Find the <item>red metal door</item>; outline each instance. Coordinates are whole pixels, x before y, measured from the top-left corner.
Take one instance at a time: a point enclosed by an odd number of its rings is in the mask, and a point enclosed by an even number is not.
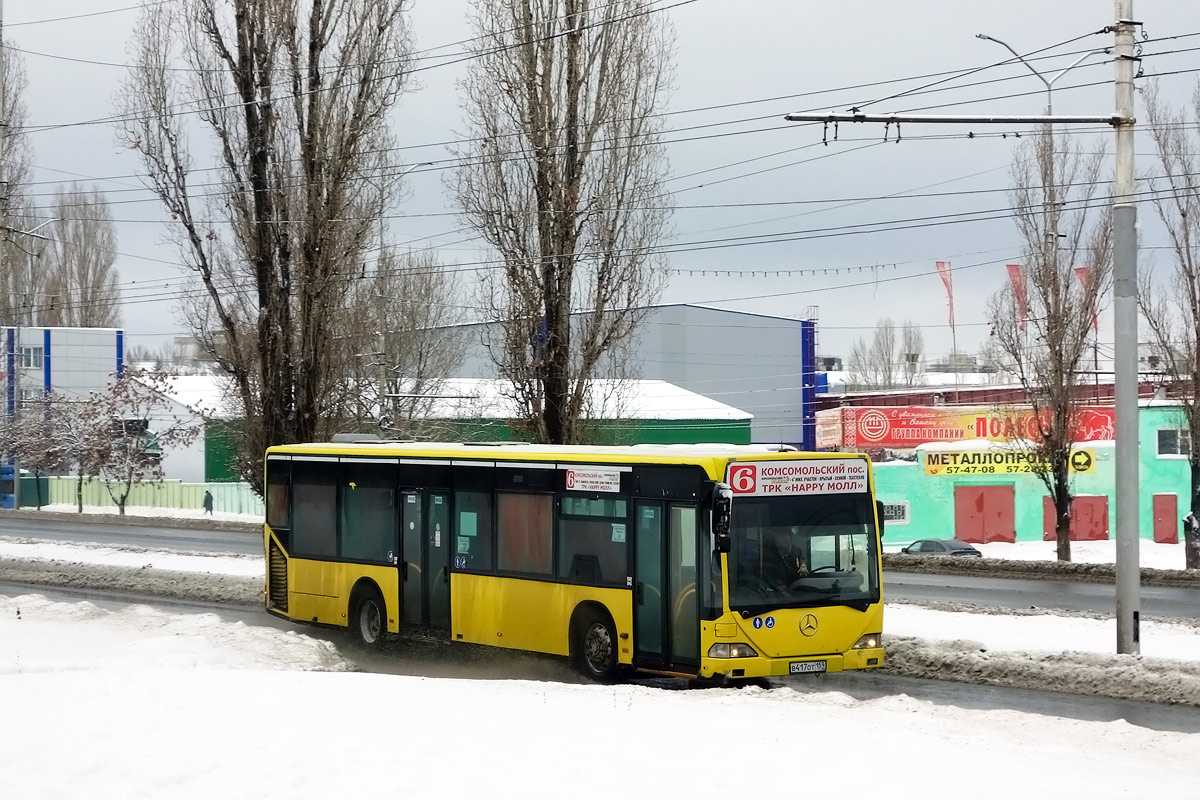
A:
[[[955,537],[960,540],[974,543],[1015,542],[1015,491],[1012,485],[961,485],[954,488],[955,507]]]
[[[1109,539],[1108,508],[1108,497],[1104,495],[1098,496],[1083,496],[1074,498],[1072,502],[1072,514],[1071,537],[1072,541],[1097,541]]]
[[[1073,541],[1105,540],[1109,539],[1108,496],[1082,496],[1073,498],[1071,506],[1071,516],[1069,539]],[[1049,496],[1043,496],[1043,513],[1044,541],[1055,541],[1055,515],[1053,502]]]
[[[1179,532],[1180,526],[1177,494],[1154,494],[1153,499],[1153,541],[1160,543],[1177,544],[1179,540]]]

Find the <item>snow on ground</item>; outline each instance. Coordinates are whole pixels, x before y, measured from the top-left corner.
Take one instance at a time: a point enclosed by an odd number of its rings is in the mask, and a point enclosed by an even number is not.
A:
[[[36,561],[58,561],[109,566],[248,576],[264,576],[264,560],[263,556],[221,555],[155,550],[144,548],[71,544],[27,538],[0,538],[0,557]]]
[[[885,639],[895,636],[914,637],[929,641],[958,641],[973,642],[989,652],[1070,652],[1110,654],[1115,650],[1116,636],[1115,619],[1100,620],[1082,617],[1046,615],[1009,615],[935,610],[907,604],[885,604]],[[1184,624],[1159,623],[1143,620],[1141,624],[1141,652],[1144,657],[1200,662],[1200,628]]]
[[[90,670],[117,671],[151,665],[157,668],[182,668],[205,667],[299,670],[345,670],[352,667],[330,643],[289,631],[222,621],[216,614],[178,615],[135,604],[115,613],[86,602],[52,602],[39,595],[0,596],[0,678],[16,674]],[[7,699],[12,692],[0,692]]]
[[[736,794],[788,795],[854,791],[865,780],[894,799],[970,794],[975,798],[1045,797],[1188,796],[1194,789],[1200,734],[1161,733],[1118,722],[1080,721],[1005,710],[973,710],[915,700],[903,694],[861,701],[836,691],[798,693],[789,688],[680,692],[640,686],[600,686],[521,681],[476,681],[368,674],[290,671],[340,668],[328,645],[297,634],[136,607],[113,613],[85,603],[52,603],[36,596],[0,599],[0,686],[6,724],[0,726],[0,766],[5,796],[34,800],[57,798],[210,798],[218,796],[299,799],[375,795],[385,786],[401,787],[405,797],[534,798]]]

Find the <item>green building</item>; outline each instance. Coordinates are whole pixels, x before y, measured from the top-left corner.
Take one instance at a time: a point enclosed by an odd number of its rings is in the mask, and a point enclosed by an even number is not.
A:
[[[981,441],[920,444],[915,449],[916,461],[890,460],[874,464],[877,493],[887,510],[886,542],[896,544],[920,538],[957,538],[975,542],[1043,540],[1051,523],[1047,511],[1049,495],[1038,476],[1021,467],[1022,453],[1010,443]],[[1178,406],[1150,402],[1139,408],[1139,528],[1142,538],[1175,543],[1190,504],[1189,438]],[[1072,538],[1078,540],[1115,538],[1115,448],[1111,439],[1080,443],[1073,458],[1072,491],[1075,497],[1072,513]]]

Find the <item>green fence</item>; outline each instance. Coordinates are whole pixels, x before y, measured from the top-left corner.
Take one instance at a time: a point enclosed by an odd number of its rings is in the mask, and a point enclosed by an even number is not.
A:
[[[214,512],[262,515],[264,511],[262,500],[246,483],[223,483],[191,484],[170,480],[140,484],[132,487],[127,503],[128,507],[148,507],[202,510],[204,492],[212,492]],[[67,477],[52,477],[47,479],[49,484],[48,503],[75,505],[78,479]],[[103,482],[86,478],[83,485],[83,506],[116,506]]]

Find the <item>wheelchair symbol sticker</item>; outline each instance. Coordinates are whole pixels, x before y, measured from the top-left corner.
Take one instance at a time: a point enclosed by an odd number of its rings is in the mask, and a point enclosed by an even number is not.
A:
[[[766,619],[765,624],[768,629],[772,629],[775,625],[775,621],[773,617],[769,616]]]
[[[763,622],[762,618],[756,617],[753,621],[753,627],[756,629],[761,629]]]
[[[462,569],[466,567],[467,559],[466,555],[457,555],[454,560],[454,566],[458,569]]]

